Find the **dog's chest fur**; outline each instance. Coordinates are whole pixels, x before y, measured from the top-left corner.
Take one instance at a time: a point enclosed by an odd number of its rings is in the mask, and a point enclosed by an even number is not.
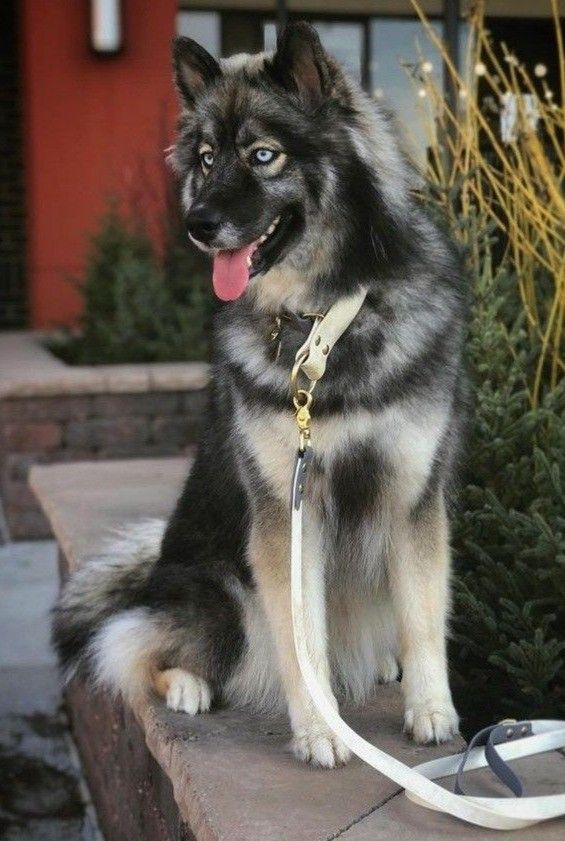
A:
[[[394,511],[401,511],[404,515],[417,506],[432,476],[435,456],[447,428],[448,408],[441,400],[420,399],[414,404],[407,395],[394,400],[378,399],[379,386],[395,367],[400,371],[402,366],[382,336],[379,317],[365,315],[340,341],[329,360],[326,375],[313,392],[312,419],[313,462],[307,486],[307,503],[322,529],[330,562],[335,570],[347,555],[349,576],[374,579],[390,539]],[[277,361],[262,322],[244,318],[224,327],[219,334],[225,348],[233,417],[234,446],[243,480],[252,502],[262,495],[288,507],[291,478],[298,444],[298,433],[289,392],[289,376],[295,352],[306,337],[293,330],[283,331],[281,356]]]

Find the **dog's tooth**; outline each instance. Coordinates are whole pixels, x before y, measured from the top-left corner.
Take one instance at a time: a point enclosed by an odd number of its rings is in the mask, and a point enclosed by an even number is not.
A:
[[[273,233],[276,227],[280,221],[280,216],[278,216],[271,224],[268,229],[266,234],[262,236],[266,237],[265,238]],[[262,242],[262,237],[261,240]]]
[[[262,243],[267,239],[267,234],[263,234],[259,239],[259,242]]]
[[[252,262],[251,256],[248,256],[247,259],[247,266],[251,268]]]

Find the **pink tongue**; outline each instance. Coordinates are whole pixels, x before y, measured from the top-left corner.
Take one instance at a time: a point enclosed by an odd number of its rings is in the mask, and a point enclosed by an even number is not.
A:
[[[233,301],[240,297],[246,289],[249,279],[250,269],[247,262],[258,244],[252,243],[237,250],[218,252],[213,261],[213,286],[216,294],[222,301]]]

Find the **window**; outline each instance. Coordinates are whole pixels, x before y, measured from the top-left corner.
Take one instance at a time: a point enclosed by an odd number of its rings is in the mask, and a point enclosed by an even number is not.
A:
[[[380,18],[371,20],[371,49],[369,71],[371,92],[376,99],[383,99],[389,103],[397,114],[404,129],[417,154],[425,154],[427,139],[422,116],[418,112],[418,100],[417,87],[409,77],[407,65],[415,63],[419,58],[428,63],[429,71],[436,84],[441,88],[443,82],[442,61],[441,57],[419,22],[407,19]],[[442,23],[435,20],[432,25],[439,38],[442,34]]]
[[[177,14],[177,33],[194,39],[216,58],[220,58],[221,54],[221,19],[220,14],[215,12],[182,11]]]

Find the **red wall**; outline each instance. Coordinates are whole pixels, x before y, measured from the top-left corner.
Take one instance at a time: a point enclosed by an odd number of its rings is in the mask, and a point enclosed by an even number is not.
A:
[[[171,82],[170,43],[174,33],[177,0],[122,0],[123,50],[117,57],[97,57],[89,48],[89,0],[22,0],[22,55],[24,86],[24,146],[26,181],[29,303],[32,327],[71,324],[80,312],[80,298],[67,279],[80,272],[88,245],[88,235],[93,231],[110,194],[123,195],[130,204],[135,196],[155,205],[155,193],[162,189],[162,151],[170,141],[176,108]]]

